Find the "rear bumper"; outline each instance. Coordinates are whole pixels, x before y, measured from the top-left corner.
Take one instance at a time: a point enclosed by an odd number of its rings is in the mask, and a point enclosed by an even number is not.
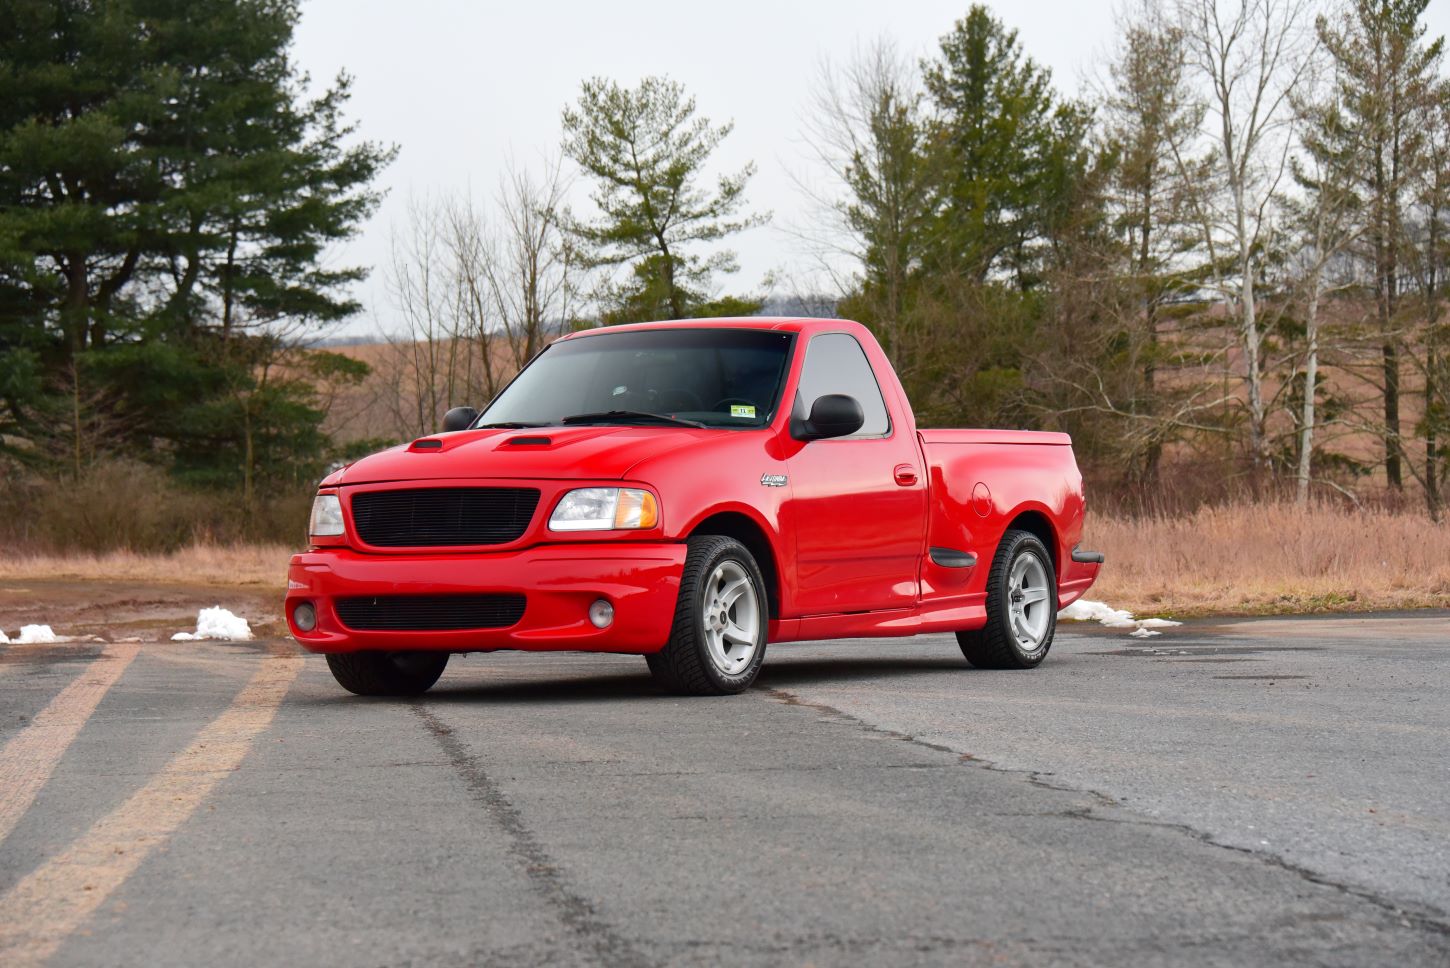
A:
[[[368,650],[434,650],[456,652],[505,650],[654,653],[664,646],[672,623],[687,546],[681,543],[548,545],[498,554],[378,555],[339,548],[304,552],[291,558],[285,613],[293,637],[312,652],[348,652]],[[527,598],[522,618],[508,628],[440,631],[371,631],[348,628],[341,622],[334,604],[339,597],[496,593],[521,593]],[[601,597],[614,607],[614,621],[602,630],[588,620],[588,607]],[[296,626],[292,610],[303,601],[310,602],[317,612],[317,627],[305,633]]]

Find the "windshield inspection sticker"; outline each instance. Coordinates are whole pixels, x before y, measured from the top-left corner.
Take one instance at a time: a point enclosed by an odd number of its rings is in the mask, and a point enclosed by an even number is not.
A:
[[[754,418],[756,415],[756,408],[752,405],[731,405],[729,414],[733,417]]]

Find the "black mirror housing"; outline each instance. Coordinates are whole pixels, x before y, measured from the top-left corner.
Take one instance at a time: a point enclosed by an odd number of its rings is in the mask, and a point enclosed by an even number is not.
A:
[[[478,417],[479,413],[475,408],[464,406],[453,408],[447,411],[442,422],[442,432],[454,432],[468,429]]]
[[[803,421],[792,421],[792,436],[799,440],[805,441],[843,437],[857,432],[864,425],[864,412],[859,402],[853,397],[843,394],[826,394],[818,398],[812,406],[809,417]]]

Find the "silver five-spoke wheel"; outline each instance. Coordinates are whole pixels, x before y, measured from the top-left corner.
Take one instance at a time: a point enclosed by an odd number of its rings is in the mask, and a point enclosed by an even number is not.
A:
[[[965,657],[975,668],[1030,669],[1041,663],[1050,650],[1056,627],[1057,589],[1052,555],[1042,538],[1033,532],[1009,528],[1003,535],[993,556],[986,582],[986,622],[979,627],[957,631],[957,639]]]
[[[766,654],[769,613],[768,601],[769,587],[753,555],[742,543],[730,536],[702,534],[690,537],[670,637],[662,649],[644,656],[655,679],[670,690],[695,695],[722,695],[738,693],[749,687],[758,674]]]
[[[718,564],[705,583],[703,617],[705,638],[711,661],[721,673],[731,676],[737,675],[749,666],[757,648],[761,617],[758,595],[750,576],[741,564],[733,560],[725,560]]]
[[[1009,580],[1009,607],[1012,632],[1023,652],[1034,652],[1040,647],[1049,628],[1051,603],[1046,569],[1035,554],[1027,552],[1020,555],[1013,564]]]

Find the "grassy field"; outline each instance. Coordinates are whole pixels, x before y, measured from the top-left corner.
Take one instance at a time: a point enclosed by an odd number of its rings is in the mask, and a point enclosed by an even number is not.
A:
[[[1120,519],[1089,515],[1083,546],[1106,552],[1107,562],[1089,597],[1145,615],[1284,614],[1450,606],[1450,524],[1435,524],[1423,515],[1370,510],[1354,511],[1323,505],[1301,509],[1285,503],[1205,508],[1184,516]]]
[[[1187,516],[1123,518],[1089,515],[1083,546],[1106,552],[1107,564],[1088,597],[1140,614],[1178,617],[1217,614],[1284,614],[1450,606],[1450,524],[1435,525],[1421,515],[1320,506],[1300,510],[1290,505],[1268,504],[1203,509]],[[289,549],[281,545],[203,546],[192,547],[170,555],[140,555],[121,551],[97,556],[0,556],[0,579],[155,582],[282,590]]]
[[[36,554],[0,557],[0,579],[103,581],[127,581],[143,583],[205,585],[224,587],[271,587],[280,590],[285,589],[287,561],[294,550],[281,545],[207,545],[189,547],[171,554],[142,554],[126,551],[97,554]]]

